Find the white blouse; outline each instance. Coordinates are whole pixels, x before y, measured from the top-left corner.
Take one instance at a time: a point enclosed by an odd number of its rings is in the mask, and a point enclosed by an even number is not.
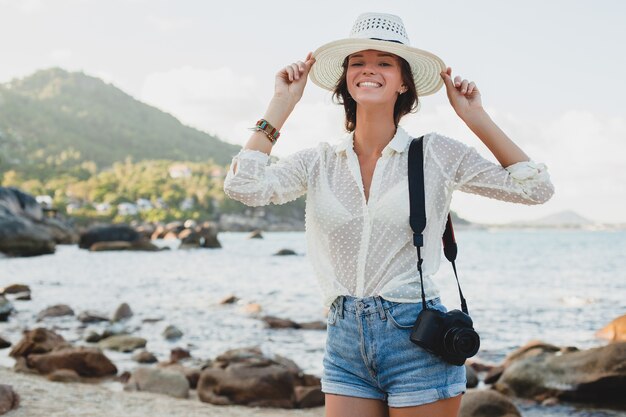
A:
[[[418,302],[421,298],[416,249],[412,242],[412,231],[409,224],[409,201],[407,171],[407,156],[411,137],[399,126],[395,135],[384,149],[375,166],[367,203],[365,197],[358,158],[353,149],[353,133],[348,134],[336,144],[321,143],[315,147],[301,150],[268,166],[269,156],[261,151],[243,149],[234,157],[224,183],[224,191],[230,197],[250,206],[287,203],[307,193],[305,219],[307,251],[323,294],[324,305],[329,307],[338,295],[364,297],[378,295],[391,301]],[[439,292],[432,278],[439,268],[442,252],[442,237],[453,191],[458,190],[510,202],[530,205],[545,203],[555,193],[545,164],[528,161],[518,162],[505,168],[482,157],[476,149],[454,139],[432,132],[424,136],[425,199],[427,223],[424,232],[424,245],[422,249],[424,284],[427,300],[437,297]],[[237,160],[236,174],[232,169]]]

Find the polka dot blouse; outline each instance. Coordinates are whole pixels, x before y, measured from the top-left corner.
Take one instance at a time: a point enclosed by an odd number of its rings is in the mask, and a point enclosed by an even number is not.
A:
[[[353,149],[353,133],[348,134],[336,144],[321,143],[315,147],[302,150],[268,165],[269,156],[261,151],[242,149],[234,158],[224,183],[224,191],[230,197],[250,206],[287,203],[307,193],[305,217],[307,252],[323,294],[324,305],[329,307],[338,295],[349,295],[363,297],[377,295],[392,301],[415,302],[421,300],[416,250],[412,243],[412,231],[409,225],[409,202],[407,172],[407,157],[411,136],[399,126],[395,135],[385,148],[375,167],[367,203],[365,197],[358,158]],[[442,249],[442,237],[453,191],[458,190],[500,200],[530,205],[547,202],[555,192],[545,164],[528,161],[518,162],[505,168],[482,157],[476,149],[454,139],[432,132],[424,136],[425,193],[427,224],[424,232],[423,263],[424,283],[427,299],[437,297],[439,292],[432,278],[439,268]],[[237,161],[237,171],[233,171],[233,163]]]

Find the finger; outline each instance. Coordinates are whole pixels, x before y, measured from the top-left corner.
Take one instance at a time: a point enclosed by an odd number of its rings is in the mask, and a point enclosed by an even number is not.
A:
[[[295,80],[298,80],[300,77],[300,71],[297,64],[295,63],[291,64],[291,66],[293,70]]]
[[[449,67],[447,67],[445,71],[441,71],[440,74],[440,75],[443,79],[444,83],[445,84],[447,88],[450,88],[451,87],[453,83],[450,77],[451,73],[451,68]]]
[[[462,78],[460,76],[456,76],[454,79],[454,83],[455,87],[459,87],[461,84]]]
[[[467,93],[470,94],[473,92],[476,87],[475,83],[474,82],[470,82],[468,86],[468,90]]]
[[[303,73],[306,69],[305,64],[301,61],[297,61],[296,64],[298,67],[300,73]]]
[[[293,69],[291,66],[287,66],[286,68],[285,66],[285,70],[287,73],[289,82],[294,80],[294,76]]]
[[[467,80],[463,80],[461,84],[461,93],[464,94],[467,92],[467,88],[469,81]]]

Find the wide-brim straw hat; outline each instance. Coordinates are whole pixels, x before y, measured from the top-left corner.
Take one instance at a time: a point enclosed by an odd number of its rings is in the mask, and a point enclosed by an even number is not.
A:
[[[356,52],[370,49],[388,52],[404,58],[410,65],[417,92],[419,97],[435,94],[444,84],[440,72],[446,70],[446,66],[441,58],[430,52],[417,48],[411,47],[403,22],[399,16],[381,13],[362,13],[356,20],[348,38],[335,41],[322,45],[312,54],[316,61],[311,68],[310,75],[312,82],[327,90],[333,91],[343,72],[342,64],[347,56]]]

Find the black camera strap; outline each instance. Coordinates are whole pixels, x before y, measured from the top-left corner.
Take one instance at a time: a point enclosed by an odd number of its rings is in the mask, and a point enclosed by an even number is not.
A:
[[[408,161],[408,178],[410,201],[410,216],[409,220],[411,228],[413,231],[413,244],[416,246],[418,258],[417,267],[420,277],[421,292],[423,309],[427,309],[422,273],[422,266],[423,260],[421,256],[421,248],[423,245],[423,231],[426,225],[425,190],[424,191],[423,135],[420,138],[412,140],[409,148]],[[455,262],[458,250],[454,235],[450,213],[448,213],[446,227],[442,237],[445,256],[452,264],[458,287],[461,301],[462,312],[469,315],[466,302],[461,289],[456,269]]]

